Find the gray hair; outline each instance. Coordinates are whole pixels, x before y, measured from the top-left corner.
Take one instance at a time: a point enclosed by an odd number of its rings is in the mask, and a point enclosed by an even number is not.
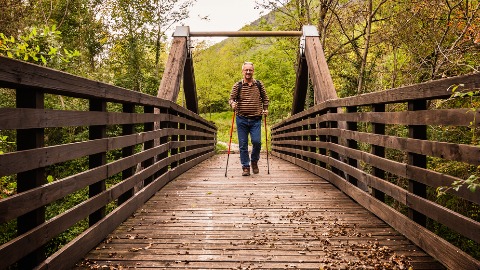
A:
[[[252,65],[253,69],[254,67],[254,66],[253,62],[244,62],[242,65],[242,71],[245,65]]]

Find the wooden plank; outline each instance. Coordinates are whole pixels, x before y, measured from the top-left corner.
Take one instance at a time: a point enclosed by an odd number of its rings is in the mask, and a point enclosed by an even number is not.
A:
[[[25,88],[43,89],[45,93],[50,93],[82,98],[102,98],[109,101],[116,102],[135,103],[160,107],[169,107],[169,102],[154,97],[146,94],[90,80],[52,69],[0,56],[0,87],[16,88],[27,87]]]
[[[373,122],[371,123],[372,129],[372,133],[381,135],[385,135],[385,129],[386,125],[381,123]],[[371,153],[376,156],[383,158],[385,158],[385,147],[376,145],[371,145]],[[372,175],[381,179],[385,179],[385,172],[381,168],[377,166],[373,166],[372,170]],[[372,195],[377,199],[384,202],[385,200],[385,194],[375,189],[372,190]],[[372,112],[385,112],[385,104],[377,104],[371,106]]]
[[[16,133],[16,143],[18,151],[39,148],[43,147],[45,143],[44,134],[44,129],[37,128],[18,130]],[[45,214],[45,206],[37,205],[28,212],[26,211],[17,217],[17,233],[22,234],[44,223],[46,219]],[[16,184],[17,192],[22,192],[34,189],[46,183],[46,179],[44,178],[45,168],[38,167],[32,170],[19,172],[17,175]],[[31,89],[16,90],[16,108],[23,108],[44,109],[44,93],[41,91],[36,91]],[[45,247],[41,244],[36,250],[19,261],[18,266],[21,269],[28,269],[40,263],[45,257]]]
[[[334,106],[353,106],[394,103],[399,103],[422,99],[443,99],[448,98],[453,94],[451,91],[454,85],[463,85],[458,88],[457,91],[467,91],[479,88],[480,74],[474,74],[462,75],[453,77],[440,79],[432,81],[410,85],[379,92],[360,95],[356,97],[350,97],[336,101]]]
[[[43,167],[70,160],[88,155],[111,150],[142,143],[160,136],[172,134],[174,131],[170,129],[159,130],[131,135],[107,138],[69,144],[40,148],[36,149],[13,152],[0,155],[0,176],[8,175],[23,171],[31,170],[39,167]]]
[[[443,186],[452,186],[455,181],[459,181],[464,179],[444,174],[445,173],[436,172],[421,168],[413,166],[407,165],[406,174],[407,174],[406,178],[411,178],[417,181],[425,184],[435,188]],[[467,186],[463,186],[457,191],[453,189],[446,191],[449,193],[480,205],[480,197],[478,193],[470,191]]]
[[[71,111],[49,110],[27,109],[22,109],[0,108],[0,126],[4,129],[16,129],[37,128],[60,127],[76,126],[105,125],[128,124],[130,123],[137,124],[154,121],[161,121],[166,119],[167,115],[149,114],[123,113],[105,112],[89,112]]]
[[[415,139],[384,135],[375,134],[337,129],[322,128],[322,129],[285,133],[279,135],[275,135],[276,139],[288,138],[290,136],[301,136],[314,134],[318,136],[324,135],[331,136],[341,137],[346,139],[350,139],[369,144],[404,151],[435,157],[444,158],[442,159],[464,162],[474,165],[480,165],[480,148],[474,145],[459,144]],[[289,143],[291,141],[284,140]]]
[[[178,104],[171,102],[170,101],[170,105],[169,109],[174,111],[185,118],[199,122],[204,123],[204,125],[210,128],[215,130],[217,129],[214,123],[206,120],[197,114],[189,110],[182,107]]]
[[[336,99],[338,98],[328,67],[324,54],[323,49],[319,37],[305,37],[305,57],[307,62],[310,78],[313,84],[315,99],[315,105],[331,99]]]
[[[135,128],[134,124],[122,124],[122,135],[125,136],[131,135],[135,133]],[[126,146],[122,148],[122,158],[127,158],[131,156],[135,153],[135,149],[136,145],[129,145],[131,146]],[[134,174],[138,163],[133,166],[127,168],[122,171],[122,180],[128,179],[130,177]],[[134,193],[134,189],[132,188],[126,192],[119,197],[117,203],[119,205],[125,202],[128,198],[132,197]],[[131,104],[123,104],[123,113],[135,113],[135,106]]]
[[[480,120],[478,118],[480,114],[480,108],[473,112],[469,109],[446,109],[442,110],[437,110],[406,111],[400,112],[367,112],[349,113],[329,114],[325,114],[318,116],[318,121],[339,121],[362,122],[372,122],[384,124],[409,125],[429,125],[452,126],[463,126],[478,125],[480,124]]]
[[[420,213],[436,221],[466,237],[480,244],[480,222],[471,219],[463,216],[445,207],[439,205],[426,199],[411,193],[407,193],[407,206]]]
[[[82,269],[100,266],[122,268],[130,266],[138,268],[189,269],[198,267],[204,269],[237,269],[237,267],[317,269],[329,265],[359,267],[365,259],[361,253],[378,254],[383,250],[389,254],[387,261],[390,256],[409,256],[414,269],[422,269],[428,263],[432,269],[442,269],[442,266],[363,208],[359,206],[326,181],[277,158],[271,158],[270,172],[267,176],[264,156],[260,162],[260,174],[242,178],[239,157],[236,153],[231,158],[229,178],[224,178],[224,168],[218,165],[226,163],[226,155],[217,155],[181,175],[162,189],[129,219],[121,225],[78,263],[75,269]]]
[[[209,128],[205,126],[206,124],[206,123],[202,121],[186,119],[187,118],[177,116],[172,114],[169,120],[172,121],[179,123],[185,124],[191,126],[197,127],[202,129],[208,132],[213,132],[217,129],[213,128]]]
[[[174,37],[171,47],[169,55],[159,88],[157,97],[170,101],[175,102],[177,99],[180,87],[180,82],[182,77],[185,64],[187,56],[187,41],[186,37]]]
[[[45,205],[79,190],[89,185],[97,183],[100,179],[105,179],[114,175],[129,167],[133,166],[143,161],[153,157],[169,149],[169,143],[155,147],[152,149],[148,149],[124,159],[115,161],[78,174],[61,179],[49,184],[24,192],[15,195],[4,199],[0,203],[0,220],[4,222],[16,217],[41,205]]]
[[[89,155],[88,158],[89,169],[91,169],[105,165],[107,162],[107,155],[106,151]],[[89,140],[103,139],[103,138],[107,137],[106,130],[107,132],[107,125],[90,125],[89,128]],[[100,179],[88,187],[88,193],[90,199],[105,191],[106,189],[106,179]],[[94,209],[97,211],[90,212],[88,218],[89,226],[91,226],[100,220],[104,218],[106,211],[106,204],[104,204],[100,207]],[[107,102],[103,100],[99,99],[89,99],[89,110],[92,112],[107,112]]]
[[[434,188],[442,186],[451,186],[453,182],[461,180],[460,178],[429,170],[394,161],[371,154],[360,151],[351,151],[341,145],[318,141],[299,141],[286,140],[282,141],[275,141],[273,144],[277,150],[287,151],[295,151],[291,148],[288,148],[288,145],[302,146],[303,145],[307,146],[334,150],[344,156],[361,160],[365,163],[403,178],[410,178]],[[447,192],[475,203],[480,203],[480,195],[470,191],[467,187],[463,186],[457,191],[452,189]],[[317,155],[316,159],[326,163],[327,158],[326,156],[319,158]],[[302,155],[306,153],[300,152],[295,154]]]
[[[203,137],[211,139],[216,138],[215,133],[205,132],[193,130],[180,129],[176,129],[170,134],[173,135],[186,136]],[[182,125],[181,123],[180,125]]]
[[[410,138],[422,140],[427,140],[427,123],[422,124],[409,124],[408,129],[408,137]],[[420,182],[418,182],[414,179],[408,179],[408,191],[414,194],[419,197],[426,198],[427,194],[427,186]],[[418,154],[413,152],[407,152],[407,164],[418,167],[423,168],[427,168],[427,156],[422,154]],[[422,213],[418,211],[412,207],[408,207],[408,217],[422,226],[427,227],[427,217]],[[423,112],[427,109],[427,100],[416,100],[407,102],[408,112],[416,112],[420,110]],[[432,125],[435,123],[431,123]]]
[[[318,104],[279,123],[273,126],[272,129],[282,126],[288,123],[294,122],[301,118],[311,114],[315,114],[333,107],[362,106],[368,106],[377,104],[400,103],[418,99],[444,99],[450,97],[452,94],[451,90],[453,85],[463,85],[460,90],[465,91],[479,89],[480,74],[474,74],[464,75],[427,82],[392,89],[350,97],[326,101],[325,103]]]

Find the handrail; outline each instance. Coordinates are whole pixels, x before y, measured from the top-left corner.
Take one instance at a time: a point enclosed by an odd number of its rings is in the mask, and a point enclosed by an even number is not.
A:
[[[19,269],[63,269],[72,267],[82,256],[94,247],[156,192],[175,177],[214,154],[217,127],[196,114],[170,101],[90,80],[62,72],[6,58],[0,56],[0,87],[9,88],[4,90],[16,94],[16,108],[0,108],[0,130],[11,130],[16,136],[18,150],[0,155],[0,177],[17,178],[17,193],[0,200],[0,223],[18,222],[17,235],[9,241],[0,245],[0,270],[17,263]],[[44,247],[59,235],[75,226],[76,230],[84,230],[81,234],[48,257]],[[52,100],[60,99],[76,103],[76,109],[82,106],[87,109],[80,111],[72,111],[52,104]],[[69,130],[74,133],[71,140],[64,138],[60,141],[48,140],[48,136],[56,135],[58,130]],[[52,204],[66,209],[47,220],[46,211]],[[76,196],[78,202],[71,207],[62,203],[63,197]],[[68,170],[56,171],[62,168],[68,166]],[[159,129],[154,128],[154,123],[158,123]],[[47,175],[55,175],[55,179]]]
[[[296,164],[330,181],[355,200],[385,221],[450,269],[479,269],[480,263],[469,255],[427,229],[427,222],[438,224],[480,244],[480,222],[437,202],[434,190],[441,186],[449,186],[455,182],[466,178],[427,166],[430,161],[440,165],[455,161],[466,168],[475,168],[480,165],[480,147],[464,141],[458,136],[449,141],[435,137],[434,128],[451,132],[457,128],[463,132],[477,132],[480,125],[480,108],[459,108],[447,101],[452,95],[451,89],[456,85],[457,91],[477,91],[480,84],[480,74],[471,74],[352,97],[328,100],[302,112],[296,114],[272,127],[271,134],[272,154]],[[478,207],[480,203],[480,191],[472,192],[464,186],[457,191],[453,189],[448,190],[449,195]]]

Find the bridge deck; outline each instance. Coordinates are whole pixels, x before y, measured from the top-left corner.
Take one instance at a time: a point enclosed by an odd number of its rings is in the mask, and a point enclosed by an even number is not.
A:
[[[230,157],[228,179],[224,175],[227,155],[217,155],[203,162],[171,182],[148,201],[145,206],[114,231],[103,243],[86,255],[83,261],[77,264],[77,269],[105,267],[109,266],[116,269],[135,268],[218,269],[356,269],[361,268],[382,269],[399,269],[409,263],[416,269],[442,269],[441,265],[375,216],[357,204],[328,182],[290,163],[274,157],[270,158],[270,175],[263,156],[260,164],[261,174],[242,177],[237,153]]]

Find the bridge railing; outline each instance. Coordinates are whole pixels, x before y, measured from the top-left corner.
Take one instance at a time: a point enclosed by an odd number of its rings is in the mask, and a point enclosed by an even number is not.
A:
[[[457,212],[437,202],[436,189],[442,186],[451,186],[454,182],[466,180],[470,175],[479,176],[480,155],[479,138],[480,108],[459,105],[470,101],[452,97],[452,90],[472,92],[480,90],[480,73],[436,81],[352,97],[327,101],[295,115],[271,128],[273,154],[300,166],[328,180],[359,203],[388,223],[438,260],[451,269],[478,269],[480,263],[469,255],[430,231],[426,227],[446,227],[478,245],[480,241],[480,227],[478,212],[480,201],[480,190],[471,193],[466,184],[457,190],[453,188],[446,190],[448,198],[454,198],[478,211],[472,214]],[[458,175],[447,173],[458,171]]]
[[[172,102],[144,94],[85,79],[61,72],[13,60],[0,57],[0,85],[2,93],[13,96],[12,106],[0,107],[0,131],[9,133],[7,140],[16,141],[16,149],[0,155],[0,177],[16,181],[16,193],[0,199],[0,224],[3,229],[16,222],[16,235],[0,244],[0,270],[15,264],[19,269],[66,269],[74,264],[134,212],[157,191],[175,177],[214,154],[216,139],[216,127],[196,114]],[[49,244],[67,230],[83,230],[71,241],[54,253],[49,248]],[[72,102],[76,104],[75,108],[68,108]],[[73,206],[65,204],[75,199]],[[55,179],[54,175],[61,175],[60,179]]]

